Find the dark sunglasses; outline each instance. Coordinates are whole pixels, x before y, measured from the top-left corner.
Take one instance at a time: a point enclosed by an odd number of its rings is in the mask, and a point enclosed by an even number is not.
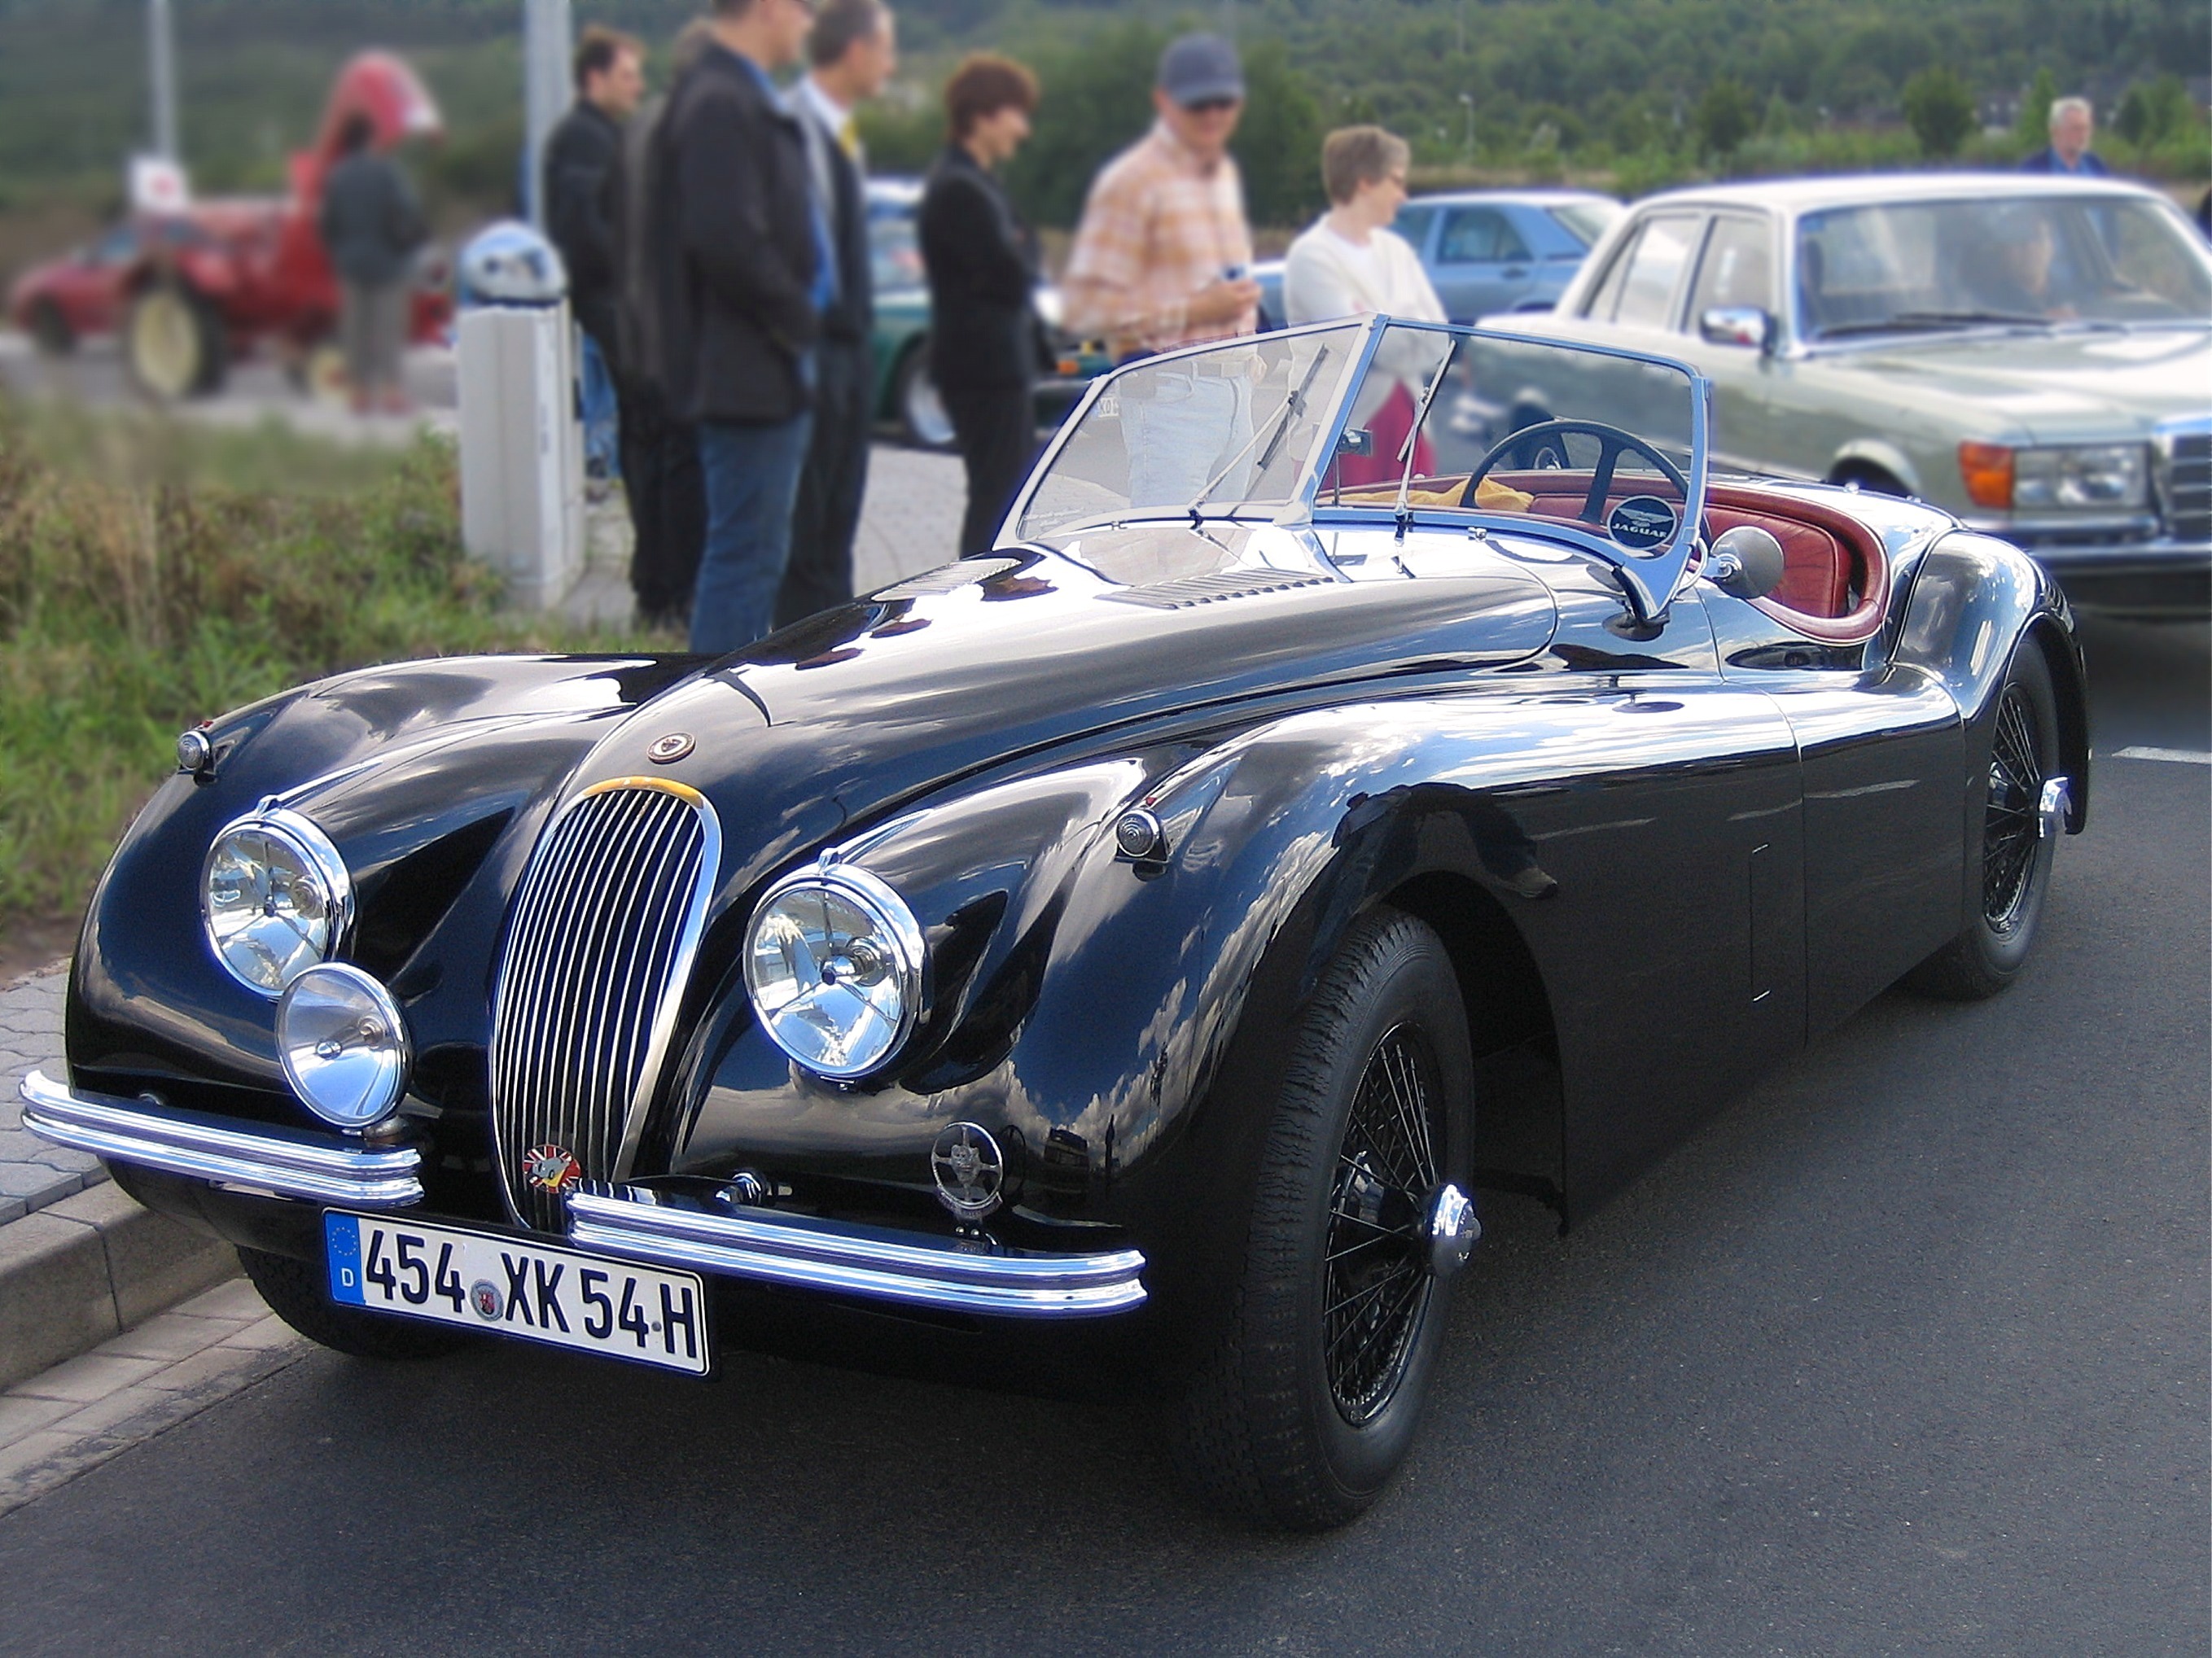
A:
[[[1234,97],[1223,96],[1203,99],[1184,104],[1181,106],[1188,112],[1194,114],[1208,114],[1222,112],[1236,108],[1242,100]]]

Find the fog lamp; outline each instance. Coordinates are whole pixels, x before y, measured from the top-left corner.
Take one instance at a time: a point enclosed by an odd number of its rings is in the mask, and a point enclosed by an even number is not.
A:
[[[410,1046],[404,1021],[392,993],[371,975],[349,963],[326,963],[306,969],[293,980],[279,1001],[275,1028],[283,1073],[305,1104],[319,1116],[341,1128],[360,1129],[388,1114],[404,1096],[411,1065]]]

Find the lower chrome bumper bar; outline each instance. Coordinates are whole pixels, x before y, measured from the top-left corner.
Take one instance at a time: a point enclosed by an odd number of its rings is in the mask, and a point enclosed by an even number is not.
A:
[[[51,1141],[119,1162],[224,1184],[242,1186],[289,1197],[376,1209],[407,1207],[422,1201],[419,1152],[414,1148],[359,1149],[274,1126],[242,1130],[118,1096],[76,1092],[33,1069],[19,1085],[24,1127]]]
[[[572,1242],[586,1249],[629,1259],[803,1288],[989,1315],[1033,1318],[1087,1317],[1127,1310],[1145,1302],[1144,1254],[1133,1248],[1081,1255],[1006,1252],[981,1242],[944,1241],[768,1210],[720,1213],[669,1206],[642,1188],[589,1186],[568,1196]]]

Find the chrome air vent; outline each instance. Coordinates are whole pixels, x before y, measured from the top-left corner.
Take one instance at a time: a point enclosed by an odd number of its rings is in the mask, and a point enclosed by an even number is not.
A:
[[[1156,609],[1174,610],[1321,585],[1330,585],[1330,578],[1257,568],[1243,568],[1214,572],[1114,590],[1100,595],[1109,600]]]
[[[988,581],[1021,568],[1025,561],[1019,557],[977,556],[964,558],[880,589],[872,597],[880,600],[896,600],[949,593],[965,586]]]
[[[494,994],[490,1077],[497,1162],[509,1206],[520,1220],[544,1231],[565,1226],[565,1188],[578,1179],[616,1181],[628,1177],[673,1025],[719,862],[720,829],[713,808],[695,791],[665,780],[629,778],[595,786],[562,810],[538,843],[516,898]]]
[[[2167,537],[2182,542],[2202,542],[2212,537],[2212,422],[2199,421],[2168,424],[2160,430],[2155,446],[2159,495]]]

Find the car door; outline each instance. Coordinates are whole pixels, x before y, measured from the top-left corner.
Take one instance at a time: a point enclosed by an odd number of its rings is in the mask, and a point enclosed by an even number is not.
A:
[[[1441,212],[1431,277],[1449,316],[1455,321],[1469,321],[1484,315],[1511,311],[1533,285],[1535,258],[1506,214],[1493,204],[1466,204],[1444,208]]]
[[[1806,638],[1746,602],[1707,589],[1701,592],[1729,681],[1765,689],[1795,734],[1802,764],[1806,1020],[1810,1036],[1835,1026],[1953,937],[1959,929],[1964,845],[1960,829],[1960,792],[1965,778],[1965,733],[1957,704],[1943,685],[1917,667],[1889,662],[1877,638],[1863,645],[1830,647]]]

